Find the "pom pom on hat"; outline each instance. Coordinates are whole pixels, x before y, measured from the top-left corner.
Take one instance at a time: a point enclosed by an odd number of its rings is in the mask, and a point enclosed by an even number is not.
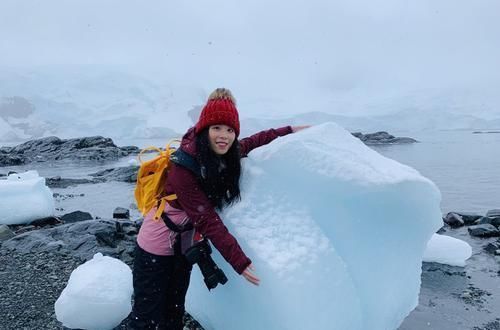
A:
[[[219,124],[223,124],[229,126],[235,130],[236,137],[239,135],[240,127],[238,112],[233,98],[229,90],[223,89],[216,89],[210,96],[200,115],[199,119],[195,127],[195,132],[197,134],[208,126]]]

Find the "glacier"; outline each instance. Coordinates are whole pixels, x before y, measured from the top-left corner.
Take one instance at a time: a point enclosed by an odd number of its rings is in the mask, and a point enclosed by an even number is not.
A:
[[[250,286],[232,270],[216,252],[215,259],[228,276],[229,283],[210,292],[205,287],[199,271],[194,270],[187,299],[187,310],[207,329],[343,329],[397,329],[405,317],[417,306],[419,293],[422,258],[428,242],[442,223],[439,205],[441,196],[437,187],[414,169],[382,156],[366,146],[341,127],[333,123],[326,123],[279,139],[252,152],[244,162],[242,202],[224,212],[223,219],[252,260],[262,284],[258,287]]]

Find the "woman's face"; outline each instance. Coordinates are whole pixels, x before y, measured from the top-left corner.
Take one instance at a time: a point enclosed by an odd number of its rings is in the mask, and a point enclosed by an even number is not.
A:
[[[208,136],[211,149],[218,155],[222,155],[226,154],[231,147],[236,137],[236,133],[232,127],[225,125],[222,124],[218,125],[211,125],[209,128],[209,132]]]

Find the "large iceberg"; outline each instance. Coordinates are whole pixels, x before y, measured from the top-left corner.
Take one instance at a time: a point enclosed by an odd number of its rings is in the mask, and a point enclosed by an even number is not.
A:
[[[28,171],[20,174],[15,173],[8,176],[6,180],[0,180],[0,224],[19,224],[28,223],[37,219],[52,216],[55,211],[55,206],[51,190],[46,185],[45,178],[39,176],[37,171]]]
[[[440,192],[432,182],[419,174],[416,170],[384,157],[369,148],[337,124],[327,123],[284,137],[252,152],[244,162],[242,201],[222,215],[228,227],[237,237],[242,246],[251,259],[261,280],[260,287],[254,287],[240,277],[215,253],[216,260],[228,276],[230,282],[209,292],[203,283],[199,271],[194,271],[187,300],[187,309],[207,329],[270,329],[274,330],[333,329],[347,330],[364,329],[396,329],[417,304],[420,287],[421,264],[427,242],[442,224],[440,208]]]

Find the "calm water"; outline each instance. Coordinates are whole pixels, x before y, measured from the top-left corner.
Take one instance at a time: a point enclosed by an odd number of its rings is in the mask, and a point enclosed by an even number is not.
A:
[[[412,133],[398,132],[393,134],[399,136],[409,136],[417,139],[420,143],[405,145],[391,145],[374,147],[374,149],[383,155],[415,168],[423,175],[435,182],[441,191],[442,195],[441,208],[443,212],[454,211],[466,211],[484,213],[489,209],[500,208],[500,134],[474,134],[470,131],[442,131],[438,132]]]
[[[423,133],[395,132],[390,132],[398,136],[407,136],[416,138],[420,143],[405,145],[389,145],[372,147],[383,155],[413,167],[437,184],[442,193],[442,201],[441,208],[443,212],[454,211],[464,211],[484,213],[489,209],[500,208],[500,134],[474,134],[470,131],[440,131]],[[108,216],[115,206],[129,207],[133,200],[133,184],[115,183],[105,185],[82,185],[65,189],[52,189],[56,192],[64,194],[72,193],[77,194],[83,191],[86,195],[85,198],[69,199],[55,203],[65,208],[61,212],[77,209],[87,209],[99,216]],[[0,173],[5,173],[11,170],[19,170],[37,169],[42,176],[50,177],[58,175],[67,178],[83,178],[96,171],[112,167],[127,166],[130,157],[113,162],[91,163],[82,162],[78,163],[32,164],[21,167],[8,167],[0,168]],[[168,139],[156,139],[154,140],[126,141],[114,141],[119,145],[127,145],[132,144],[142,147],[153,145],[162,146],[166,143]]]

